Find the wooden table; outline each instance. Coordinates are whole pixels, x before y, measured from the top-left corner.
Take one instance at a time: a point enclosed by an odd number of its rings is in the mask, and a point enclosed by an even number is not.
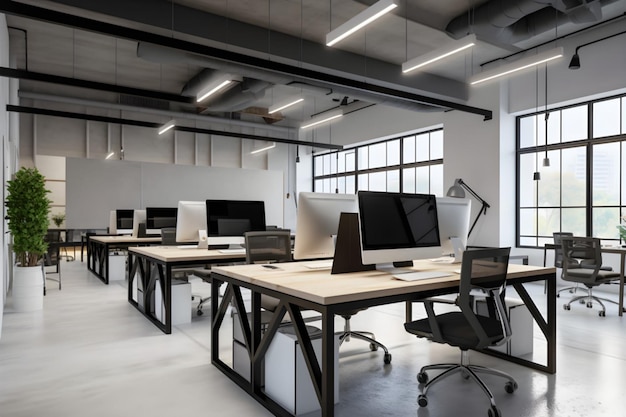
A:
[[[213,294],[223,282],[228,284],[221,302],[215,297],[211,299],[212,323],[211,348],[211,360],[214,365],[274,414],[278,416],[292,415],[265,394],[262,388],[261,374],[263,358],[285,314],[289,312],[320,403],[323,417],[334,416],[334,331],[334,316],[343,311],[398,302],[414,301],[421,298],[457,292],[459,287],[459,273],[445,277],[413,282],[407,282],[394,279],[386,272],[372,271],[331,275],[330,270],[310,269],[303,263],[293,262],[277,265],[278,269],[269,269],[259,265],[246,265],[212,268]],[[507,279],[508,285],[513,285],[547,340],[547,365],[493,351],[488,353],[522,365],[549,373],[556,373],[556,269],[552,267],[539,267],[510,264]],[[220,359],[220,331],[229,303],[233,300],[238,311],[245,311],[241,293],[242,287],[253,291],[250,318],[245,314],[238,314],[249,354],[251,375],[249,382]],[[301,313],[303,309],[312,309],[321,313],[322,329],[322,349],[321,368],[319,365]],[[546,320],[524,287],[523,283],[542,280],[548,281],[547,314]],[[263,334],[261,329],[261,292],[277,298],[281,302]],[[438,264],[426,261],[415,261],[415,270],[459,270],[459,265]],[[402,331],[402,323],[397,323],[398,331]]]
[[[109,285],[109,254],[111,250],[120,249],[127,249],[132,246],[156,244],[160,244],[162,238],[158,237],[140,238],[129,236],[99,236],[95,235],[87,237],[87,263],[88,269],[105,284]]]
[[[245,261],[245,252],[234,253],[224,252],[217,250],[199,249],[194,246],[144,246],[128,248],[128,302],[139,310],[145,317],[166,334],[171,334],[171,311],[172,302],[171,295],[172,273],[173,268],[199,266],[204,266],[208,264],[240,262]],[[164,321],[159,320],[155,313],[155,293],[157,282],[163,295]],[[133,286],[136,278],[138,291],[137,300],[133,300]],[[212,294],[218,294],[217,290]]]

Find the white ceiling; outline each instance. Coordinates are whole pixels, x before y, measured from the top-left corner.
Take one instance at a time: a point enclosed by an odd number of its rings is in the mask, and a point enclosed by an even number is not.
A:
[[[370,5],[375,0],[134,0],[102,0],[15,1],[1,0],[3,11],[17,4],[58,11],[66,17],[79,16],[195,44],[301,69],[334,75],[379,89],[388,87],[394,93],[370,91],[332,84],[325,80],[303,79],[300,74],[277,73],[267,68],[256,68],[196,54],[159,47],[144,58],[137,57],[137,40],[99,32],[97,28],[81,29],[70,20],[58,24],[51,13],[37,19],[19,16],[23,12],[8,11],[7,19],[10,29],[11,48],[16,68],[45,74],[180,95],[185,85],[203,69],[228,70],[268,85],[247,101],[231,91],[238,105],[227,111],[161,100],[159,106],[169,110],[228,119],[234,117],[260,124],[271,123],[275,126],[296,126],[314,114],[339,105],[342,98],[347,97],[353,111],[364,105],[388,105],[428,110],[415,95],[465,104],[468,96],[466,81],[469,75],[480,71],[481,64],[554,39],[556,33],[561,36],[626,12],[626,0],[397,0],[399,8],[332,48],[324,46],[325,34]],[[399,67],[405,60],[431,51],[454,38],[445,31],[448,24],[458,17],[462,25],[467,19],[480,42],[472,50],[433,66],[422,73],[402,75]],[[22,92],[57,97],[79,98],[111,105],[122,101],[120,92],[105,92],[46,82],[23,80],[20,87]],[[305,94],[305,104],[284,113],[279,121],[261,117],[270,105],[296,93]],[[581,10],[583,3],[594,3],[601,16],[596,15],[595,20],[577,24],[570,22],[573,10]],[[523,17],[525,13],[533,17],[522,19],[529,34],[507,37],[503,27],[517,14]],[[396,96],[396,92],[410,94],[409,99]],[[217,105],[221,97],[205,105]],[[558,13],[550,4],[562,10]]]

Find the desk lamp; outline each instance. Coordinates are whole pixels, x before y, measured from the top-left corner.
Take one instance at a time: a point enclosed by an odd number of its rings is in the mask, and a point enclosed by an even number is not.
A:
[[[469,193],[482,204],[482,206],[471,227],[467,236],[471,235],[472,231],[481,215],[482,214],[486,214],[488,208],[491,206],[483,199],[470,187],[461,179],[457,178],[452,186],[447,190],[447,196],[452,197],[461,198],[465,198],[465,189]]]

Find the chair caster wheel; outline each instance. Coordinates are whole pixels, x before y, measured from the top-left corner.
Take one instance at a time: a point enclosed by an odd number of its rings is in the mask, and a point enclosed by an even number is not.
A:
[[[567,304],[565,304],[564,306],[563,304],[563,308],[566,310],[570,310],[572,308]]]
[[[589,301],[586,305],[587,308],[592,308],[593,306],[594,305],[590,302]]]
[[[510,381],[505,384],[505,391],[510,394],[514,393],[517,389],[518,388],[518,384],[515,382],[510,382]]]
[[[500,411],[497,407],[493,406],[488,410],[488,416],[491,417],[502,417],[502,415]]]
[[[419,372],[417,376],[417,381],[420,383],[424,384],[428,382],[429,378],[426,372]]]
[[[422,394],[420,394],[417,401],[419,406],[421,407],[425,407],[428,405],[428,401],[426,396]]]
[[[201,316],[203,315],[203,311],[202,310],[198,310],[197,312],[197,316]]]
[[[584,299],[580,299],[582,300],[579,300],[580,305],[581,304],[585,304],[586,301]]]
[[[606,315],[605,311],[600,311],[599,314],[600,317],[605,317]]]
[[[378,349],[378,345],[374,344],[375,343],[370,343],[370,347],[369,345],[371,351],[377,351]]]
[[[392,355],[389,353],[385,353],[384,356],[384,364],[390,364],[392,359]]]

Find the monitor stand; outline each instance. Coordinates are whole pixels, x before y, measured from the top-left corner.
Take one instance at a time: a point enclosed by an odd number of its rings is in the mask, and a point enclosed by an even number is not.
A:
[[[375,265],[364,265],[362,261],[360,246],[360,238],[358,222],[358,215],[355,213],[341,213],[336,241],[333,264],[331,274],[335,274],[364,271],[375,270]]]

